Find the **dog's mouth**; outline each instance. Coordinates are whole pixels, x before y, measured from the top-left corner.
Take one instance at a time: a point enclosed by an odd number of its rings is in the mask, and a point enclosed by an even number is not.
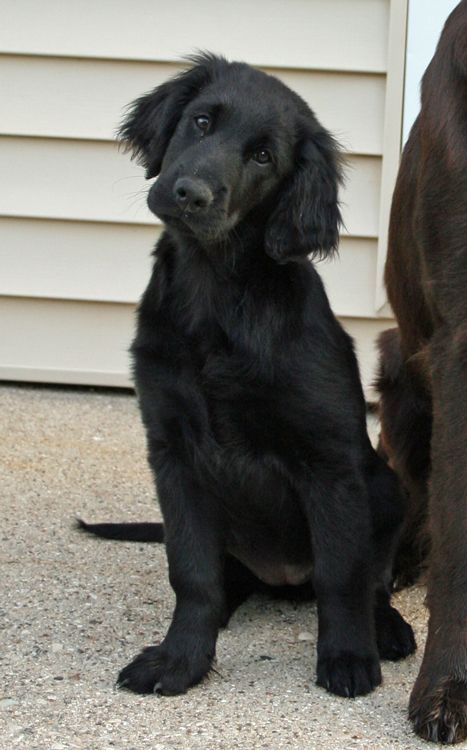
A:
[[[176,229],[185,234],[193,235],[199,240],[205,242],[222,241],[234,228],[239,220],[239,212],[235,210],[229,213],[222,201],[214,201],[207,210],[196,211],[184,210],[177,205],[171,198],[166,196],[162,191],[157,191],[152,188],[148,195],[148,206],[152,213],[158,217],[167,227]]]
[[[164,215],[158,215],[167,226],[176,228],[181,231],[194,236],[199,240],[205,243],[210,243],[225,240],[238,222],[238,215],[236,211],[234,214],[229,215],[224,211],[219,211],[203,217],[182,212]]]

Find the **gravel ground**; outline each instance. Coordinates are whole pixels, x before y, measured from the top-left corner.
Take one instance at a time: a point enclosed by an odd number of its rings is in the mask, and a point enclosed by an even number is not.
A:
[[[0,472],[2,489],[0,634],[0,748],[36,750],[168,750],[184,748],[215,750],[304,748],[322,750],[371,750],[427,748],[412,732],[405,715],[409,693],[419,666],[427,626],[423,587],[415,587],[396,596],[396,604],[415,629],[420,650],[402,664],[383,663],[384,683],[370,696],[350,700],[333,697],[314,685],[317,624],[316,606],[254,598],[240,608],[218,640],[216,673],[186,695],[172,698],[138,696],[113,688],[118,670],[143,647],[162,638],[170,622],[174,598],[168,583],[165,555],[162,546],[111,542],[84,536],[73,528],[73,517],[78,514],[89,520],[158,520],[145,453],[144,438],[134,397],[131,393],[5,385],[0,386]]]

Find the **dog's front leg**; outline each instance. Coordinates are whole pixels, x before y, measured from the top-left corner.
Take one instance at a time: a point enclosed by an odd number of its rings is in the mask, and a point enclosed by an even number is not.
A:
[[[458,324],[454,317],[464,310],[463,276],[459,271],[457,296],[452,283],[438,286],[447,290],[443,309],[452,311],[452,326],[440,327],[430,345],[433,402],[432,469],[430,488],[430,513],[432,545],[427,592],[427,601],[430,615],[427,640],[422,665],[411,695],[409,713],[416,732],[424,739],[449,744],[467,739],[467,548],[466,541],[467,519],[467,470],[465,452],[467,441],[467,421],[465,397],[467,381],[467,328],[464,322]]]
[[[171,459],[158,463],[157,488],[163,515],[170,581],[176,596],[176,604],[171,625],[162,644],[144,649],[119,675],[118,685],[138,693],[156,692],[166,695],[182,694],[191,686],[199,682],[210,669],[214,658],[217,635],[224,613],[223,570],[223,550],[221,526],[215,506],[200,489],[188,467]]]
[[[337,472],[334,465],[313,478],[307,494],[305,505],[310,525],[314,563],[314,585],[317,597],[319,630],[318,641],[317,684],[338,695],[352,697],[370,692],[382,681],[374,629],[373,604],[373,583],[371,571],[371,536],[369,512],[365,485],[355,472],[337,479],[331,476]]]

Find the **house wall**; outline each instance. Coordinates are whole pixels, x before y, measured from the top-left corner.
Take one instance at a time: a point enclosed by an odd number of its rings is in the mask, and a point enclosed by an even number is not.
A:
[[[0,320],[0,378],[123,386],[130,382],[127,350],[132,336],[135,306],[149,275],[151,249],[162,228],[146,208],[144,194],[147,188],[141,169],[119,152],[112,138],[127,103],[180,69],[179,57],[197,49],[206,49],[249,62],[277,75],[306,99],[322,121],[340,140],[347,158],[347,180],[341,196],[345,223],[337,260],[318,264],[335,311],[356,340],[365,382],[372,380],[375,334],[392,324],[380,290],[389,202],[397,166],[400,131],[407,0],[236,0],[179,0],[171,5],[159,0],[134,0],[130,7],[126,0],[78,0],[72,4],[56,0],[3,0],[0,34]]]

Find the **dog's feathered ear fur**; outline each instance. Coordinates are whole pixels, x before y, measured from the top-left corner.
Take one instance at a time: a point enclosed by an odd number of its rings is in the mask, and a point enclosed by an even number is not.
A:
[[[225,64],[225,59],[206,53],[187,58],[194,66],[171,79],[135,101],[129,106],[129,110],[118,132],[117,136],[132,153],[132,157],[145,167],[147,179],[157,176],[160,171],[163,157],[180,118],[185,107],[213,78],[216,68]]]
[[[342,221],[338,201],[338,189],[342,179],[342,161],[337,143],[325,129],[319,128],[314,132],[304,136],[299,147],[296,169],[279,193],[277,205],[266,228],[265,242],[266,252],[274,259],[281,263],[309,255],[322,258],[329,256],[337,248],[339,228]]]

